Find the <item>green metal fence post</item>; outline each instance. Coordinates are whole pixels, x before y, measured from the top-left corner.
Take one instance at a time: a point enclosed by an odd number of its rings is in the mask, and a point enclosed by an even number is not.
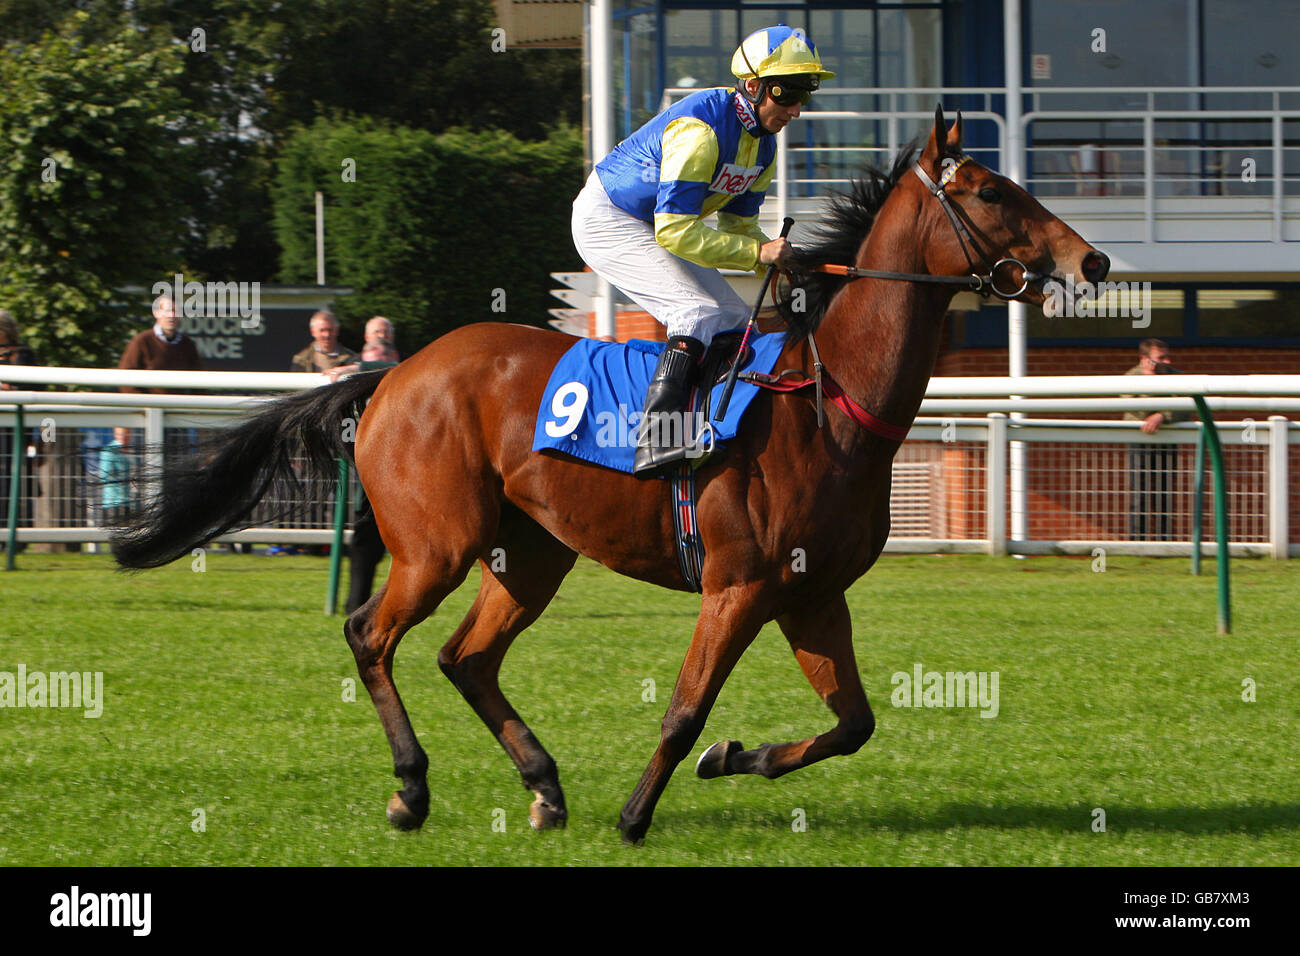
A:
[[[15,406],[15,418],[7,520],[8,524],[7,533],[6,570],[16,570],[17,531],[21,490],[23,479],[23,466],[26,453],[24,407],[21,403]]]
[[[1206,428],[1203,423],[1198,433],[1196,449],[1194,480],[1194,509],[1192,531],[1193,550],[1192,555],[1192,575],[1201,575],[1204,475],[1206,451]]]
[[[1217,547],[1218,593],[1218,634],[1229,634],[1231,629],[1228,534],[1228,523],[1225,467],[1222,447],[1209,407],[1202,396],[1193,396],[1209,446],[1214,473],[1215,511],[1215,527]]]
[[[336,614],[343,552],[344,531],[347,519],[349,483],[349,463],[344,457],[338,460],[339,474],[334,516],[334,532],[330,558],[329,587],[325,610],[327,617]]]

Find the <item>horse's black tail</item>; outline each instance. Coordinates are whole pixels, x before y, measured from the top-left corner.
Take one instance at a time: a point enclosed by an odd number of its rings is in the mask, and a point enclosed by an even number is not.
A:
[[[142,569],[163,566],[224,533],[252,526],[251,514],[273,485],[281,481],[296,490],[308,479],[337,477],[337,458],[353,454],[350,442],[363,401],[376,390],[387,369],[353,376],[337,383],[293,394],[270,403],[243,422],[225,430],[188,459],[165,463],[159,473],[146,476],[157,489],[157,496],[115,528],[111,540],[116,561],[123,569]]]

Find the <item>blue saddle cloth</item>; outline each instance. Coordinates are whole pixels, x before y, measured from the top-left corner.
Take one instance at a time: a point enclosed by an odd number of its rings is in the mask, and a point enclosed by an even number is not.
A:
[[[564,354],[551,374],[540,405],[536,421],[533,451],[552,450],[627,473],[632,473],[640,417],[648,387],[666,343],[637,340],[619,344],[583,338]],[[712,422],[715,438],[719,445],[735,437],[743,415],[760,388],[737,380],[725,419]],[[750,337],[751,357],[740,370],[771,373],[786,339],[783,332]],[[715,412],[725,386],[719,383],[712,390],[712,408]]]

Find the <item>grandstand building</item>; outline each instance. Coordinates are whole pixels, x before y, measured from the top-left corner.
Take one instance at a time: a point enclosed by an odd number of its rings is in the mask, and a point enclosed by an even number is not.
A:
[[[1035,310],[960,294],[954,302],[936,375],[1116,373],[1134,365],[1137,342],[1155,336],[1171,344],[1179,369],[1198,372],[1300,372],[1300,24],[1293,0],[979,0],[756,3],[715,0],[611,0],[590,5],[586,34],[590,51],[593,20],[609,16],[610,106],[590,110],[593,131],[607,120],[615,143],[670,102],[698,87],[730,83],[728,60],[741,37],[777,21],[805,28],[836,75],[782,136],[778,173],[763,210],[765,232],[776,236],[783,215],[811,225],[827,195],[846,184],[865,163],[883,164],[893,152],[930,127],[936,102],[963,113],[967,147],[976,159],[1013,177],[1112,259],[1111,281],[1151,282],[1148,314],[1048,319]],[[568,274],[554,325],[581,333],[653,338],[661,329],[627,302],[619,305],[616,328],[598,327],[591,274]],[[736,285],[757,290],[753,277],[735,275]]]

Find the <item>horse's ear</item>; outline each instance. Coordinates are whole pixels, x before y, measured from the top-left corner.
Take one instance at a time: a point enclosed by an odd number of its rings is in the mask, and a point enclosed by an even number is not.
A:
[[[936,159],[942,158],[945,148],[947,131],[941,102],[936,106],[935,117],[935,122],[932,141],[936,152]]]
[[[962,121],[961,112],[958,110],[955,123],[952,128],[945,133],[946,139],[946,147],[944,151],[950,155],[959,156],[962,154]]]

